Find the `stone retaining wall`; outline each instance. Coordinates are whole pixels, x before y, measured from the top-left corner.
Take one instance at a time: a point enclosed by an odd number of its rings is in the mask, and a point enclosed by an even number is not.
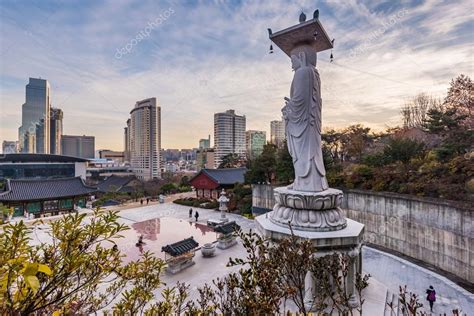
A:
[[[474,283],[474,210],[472,206],[449,201],[438,200],[384,192],[376,192],[357,190],[344,190],[344,198],[343,207],[347,217],[365,224],[365,238],[367,242],[401,253],[405,255],[432,265],[440,269],[451,273],[469,282]],[[253,207],[258,210],[271,210],[273,206],[273,188],[268,185],[253,185]]]

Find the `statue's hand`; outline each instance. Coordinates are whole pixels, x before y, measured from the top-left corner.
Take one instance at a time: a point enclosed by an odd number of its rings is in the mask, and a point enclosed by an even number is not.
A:
[[[283,118],[286,119],[287,119],[288,115],[288,109],[287,105],[289,104],[286,104],[282,109],[281,111],[282,113]]]

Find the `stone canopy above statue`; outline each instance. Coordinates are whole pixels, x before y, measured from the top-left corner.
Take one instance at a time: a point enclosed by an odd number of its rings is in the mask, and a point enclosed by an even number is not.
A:
[[[291,51],[296,47],[302,45],[308,45],[312,47],[316,53],[333,48],[333,44],[318,19],[311,19],[313,20],[306,21],[288,28],[272,34],[270,30],[269,31],[271,40],[284,52],[289,56],[291,56]]]

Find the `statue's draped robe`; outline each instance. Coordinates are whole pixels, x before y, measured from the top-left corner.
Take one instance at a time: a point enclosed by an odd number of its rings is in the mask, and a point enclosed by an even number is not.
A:
[[[328,184],[326,179],[321,146],[321,113],[322,105],[320,91],[320,79],[317,70],[311,65],[303,65],[295,71],[294,77],[291,85],[290,98],[285,108],[286,132],[289,151],[292,157],[295,171],[295,179],[291,189],[301,191],[314,191],[318,192],[328,189]]]

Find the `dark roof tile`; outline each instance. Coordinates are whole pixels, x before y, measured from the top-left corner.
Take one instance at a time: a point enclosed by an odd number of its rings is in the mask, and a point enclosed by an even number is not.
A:
[[[221,225],[220,225],[214,228],[214,231],[220,233],[227,234],[225,235],[230,234],[240,229],[240,226],[234,221]]]
[[[111,175],[110,177],[98,184],[98,190],[102,192],[126,192],[131,191],[124,188],[124,187],[132,181],[136,179],[135,175],[123,176]]]
[[[172,256],[177,256],[188,252],[199,246],[199,244],[195,241],[193,237],[188,238],[175,243],[167,245],[163,247],[162,248],[162,252],[168,253]]]
[[[201,171],[213,179],[221,185],[232,185],[238,183],[244,183],[245,179],[244,177],[247,170],[246,168],[226,168],[222,169],[202,169]]]
[[[33,180],[16,180],[12,179],[7,181],[7,190],[0,194],[0,201],[27,201],[51,199],[68,197],[86,195],[96,192],[96,188],[85,185],[83,181],[79,176],[74,178],[49,179]]]

